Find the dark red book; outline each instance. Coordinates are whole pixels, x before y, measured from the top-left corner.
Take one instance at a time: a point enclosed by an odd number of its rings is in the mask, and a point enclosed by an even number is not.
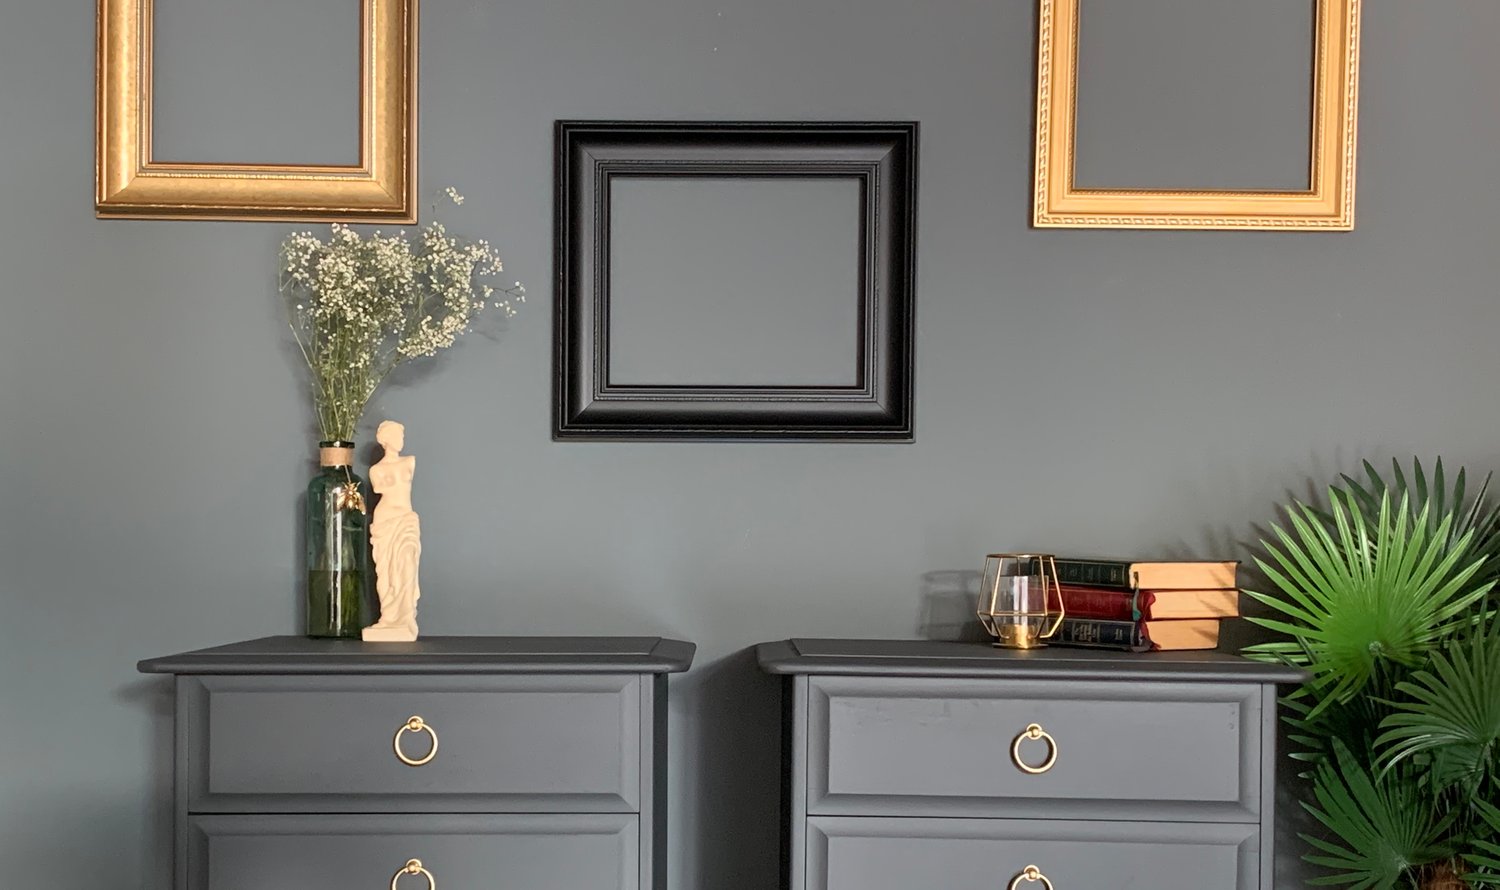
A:
[[[1059,587],[1067,618],[1127,621],[1234,617],[1239,614],[1238,589],[1150,590],[1126,591],[1108,588],[1064,584]]]

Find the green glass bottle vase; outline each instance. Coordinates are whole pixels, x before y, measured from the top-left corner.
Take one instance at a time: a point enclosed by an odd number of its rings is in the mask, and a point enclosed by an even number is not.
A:
[[[369,571],[368,524],[364,480],[353,472],[353,444],[346,441],[320,442],[320,470],[309,483],[306,494],[305,534],[307,575],[307,636],[318,638],[360,638],[362,629],[369,623],[368,583]]]

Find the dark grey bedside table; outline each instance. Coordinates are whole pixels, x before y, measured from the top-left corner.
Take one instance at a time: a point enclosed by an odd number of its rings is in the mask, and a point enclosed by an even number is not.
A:
[[[1097,890],[1128,885],[1163,890],[1267,890],[1272,887],[1277,684],[1301,682],[1300,671],[1211,652],[1128,654],[1061,648],[1009,652],[981,644],[904,641],[792,640],[759,646],[761,668],[785,676],[785,882],[793,890],[910,890],[915,887],[987,888],[991,890]]]
[[[378,643],[275,637],[140,662],[141,672],[176,674],[176,887],[180,890],[346,890],[493,887],[497,881],[529,890],[660,890],[664,887],[666,674],[687,670],[695,650],[691,644],[654,638],[427,638],[414,643]]]

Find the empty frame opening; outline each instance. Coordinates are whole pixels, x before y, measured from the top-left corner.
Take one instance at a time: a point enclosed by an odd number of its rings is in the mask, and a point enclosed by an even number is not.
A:
[[[337,0],[309,3],[304,0],[152,0],[151,78],[152,82],[152,160],[159,163],[266,164],[355,166],[360,163],[361,0]]]
[[[1223,190],[1304,192],[1310,190],[1316,20],[1316,0],[1079,0],[1075,189]]]
[[[611,386],[855,386],[859,383],[862,291],[860,234],[861,192],[859,179],[820,177],[752,177],[744,178],[615,176],[610,184],[608,344],[607,378]]]

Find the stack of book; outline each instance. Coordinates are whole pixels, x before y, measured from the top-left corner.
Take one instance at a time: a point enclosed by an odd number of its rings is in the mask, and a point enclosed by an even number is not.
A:
[[[1236,561],[1139,561],[1057,558],[1056,565],[1065,618],[1050,644],[1143,652],[1217,648],[1221,619],[1239,616]]]

